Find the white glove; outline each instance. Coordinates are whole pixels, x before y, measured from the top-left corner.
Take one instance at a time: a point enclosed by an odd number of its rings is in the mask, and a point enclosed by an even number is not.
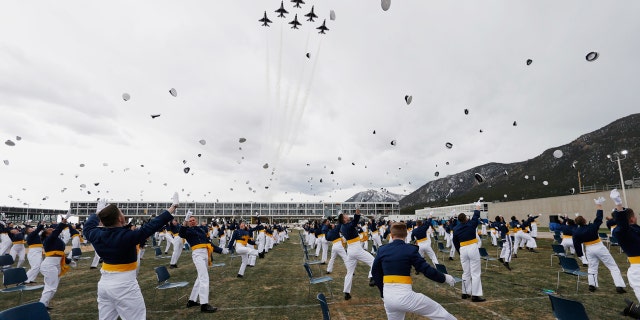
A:
[[[192,215],[193,214],[190,209],[186,214],[185,219],[185,221],[188,221]]]
[[[222,250],[222,254],[229,254],[229,249],[227,248],[223,248]]]
[[[64,217],[65,220],[68,220],[71,216],[71,209],[69,209],[67,213]]]
[[[179,204],[179,196],[177,192],[175,192],[172,198],[172,205],[178,206]]]
[[[96,213],[100,212],[103,209],[107,206],[107,200],[103,198],[102,198],[97,201],[97,206]]]
[[[5,222],[0,220],[0,225],[2,225],[3,227],[7,227],[6,226]]]
[[[478,200],[475,204],[475,206],[480,207],[482,207],[482,200]]]
[[[620,205],[622,204],[622,200],[620,196],[620,194],[617,189],[613,189],[610,194],[610,198],[613,200],[616,205]]]
[[[594,201],[596,205],[600,205],[604,203],[605,202],[605,198],[601,196],[602,197],[600,197],[596,199],[594,199]]]
[[[454,277],[448,274],[445,274],[445,283],[446,283],[453,287],[454,285],[455,287],[455,279],[453,278]]]

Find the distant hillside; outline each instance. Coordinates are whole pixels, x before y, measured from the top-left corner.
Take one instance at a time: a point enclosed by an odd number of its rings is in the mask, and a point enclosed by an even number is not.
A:
[[[366,191],[360,192],[350,198],[345,202],[397,202],[405,196],[403,195],[395,194],[390,192],[385,189],[383,189],[380,191],[370,189]]]
[[[490,163],[433,181],[429,182],[399,201],[402,213],[411,213],[418,208],[450,205],[474,202],[481,196],[487,201],[496,201],[529,199],[571,194],[572,187],[579,194],[578,171],[582,187],[596,185],[601,187],[607,184],[620,184],[617,163],[612,163],[606,156],[616,151],[629,150],[628,158],[620,163],[626,180],[640,176],[640,114],[634,114],[615,121],[600,129],[581,136],[571,143],[546,150],[539,156],[522,162],[506,164]],[[476,172],[484,176],[486,181],[480,184],[473,178]],[[555,150],[561,150],[563,154],[559,159],[553,156]],[[547,185],[542,184],[546,181]]]

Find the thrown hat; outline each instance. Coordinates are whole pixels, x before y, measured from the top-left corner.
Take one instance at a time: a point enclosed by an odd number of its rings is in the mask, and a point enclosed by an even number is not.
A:
[[[483,183],[485,179],[481,174],[477,173],[474,174],[476,180],[477,180],[478,183]]]
[[[177,97],[177,92],[175,88],[171,88],[169,91],[169,92],[173,97]]]
[[[387,11],[390,7],[391,3],[391,0],[381,0],[381,6],[383,10],[383,11]]]
[[[122,94],[122,98],[124,101],[128,101],[131,98],[130,95],[131,94],[125,93]]]
[[[599,57],[599,53],[597,52],[591,52],[587,54],[585,58],[586,58],[586,60],[590,62],[594,61]]]

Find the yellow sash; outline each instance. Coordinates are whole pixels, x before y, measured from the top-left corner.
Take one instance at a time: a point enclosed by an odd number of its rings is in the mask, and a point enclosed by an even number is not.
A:
[[[640,264],[640,256],[636,256],[632,257],[628,257],[628,260],[630,264]]]
[[[45,252],[45,256],[48,257],[61,257],[61,259],[60,263],[61,269],[58,277],[62,277],[70,268],[70,267],[66,265],[66,259],[64,251],[62,251],[56,250],[58,251],[53,251]]]
[[[426,238],[418,239],[417,238],[416,243],[420,243],[428,240],[428,238],[424,237]]]
[[[134,262],[126,264],[113,264],[103,263],[102,267],[102,271],[103,270],[110,272],[123,272],[135,270],[137,267],[137,261],[134,261]]]
[[[390,275],[385,275],[383,278],[383,283],[389,283],[408,284],[412,284],[412,280],[410,276]]]
[[[602,239],[598,238],[595,240],[582,243],[586,246],[588,245],[592,245],[597,243],[599,243],[602,241],[600,240]]]
[[[211,266],[212,264],[211,256],[213,252],[213,248],[211,244],[209,243],[202,243],[204,244],[199,244],[192,247],[190,248],[193,250],[204,248],[206,248],[208,252],[208,265]]]
[[[466,241],[460,242],[460,245],[461,247],[473,244],[478,242],[478,240],[479,239],[475,238],[474,239]]]
[[[355,243],[360,242],[360,238],[354,238],[350,240],[347,240],[348,245],[349,244],[351,244]]]

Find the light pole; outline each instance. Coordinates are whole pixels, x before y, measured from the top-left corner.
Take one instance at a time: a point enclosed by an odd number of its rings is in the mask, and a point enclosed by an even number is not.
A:
[[[607,155],[607,158],[612,162],[617,162],[619,171],[621,184],[625,203],[625,207],[628,207],[627,203],[626,192],[624,182],[620,161],[626,159],[627,157],[628,152],[627,150],[623,150],[619,152],[615,152],[611,155]]]

